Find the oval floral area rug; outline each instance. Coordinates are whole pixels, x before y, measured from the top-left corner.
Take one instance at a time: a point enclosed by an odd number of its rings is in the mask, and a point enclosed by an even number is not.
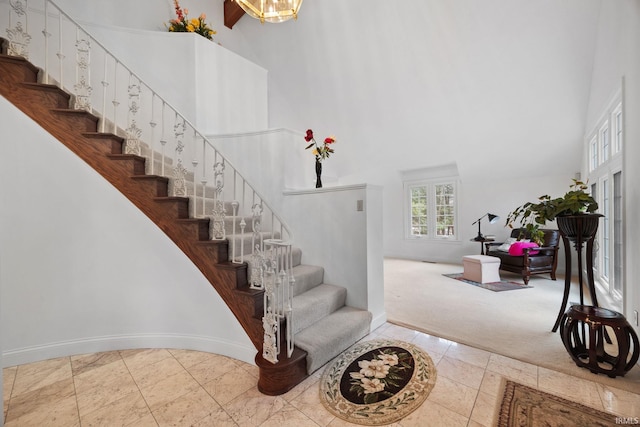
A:
[[[325,370],[320,381],[321,400],[327,409],[336,416],[349,422],[365,425],[381,425],[393,423],[408,415],[420,406],[428,396],[436,381],[436,371],[432,360],[426,352],[412,344],[396,340],[382,340],[378,339],[355,344],[335,359]]]

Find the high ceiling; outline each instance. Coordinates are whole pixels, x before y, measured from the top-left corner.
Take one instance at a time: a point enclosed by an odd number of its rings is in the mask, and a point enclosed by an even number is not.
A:
[[[354,167],[362,171],[363,165],[385,165],[394,169],[409,169],[456,162],[463,174],[484,174],[488,167],[500,167],[502,172],[510,171],[536,175],[563,168],[578,171],[589,95],[600,0],[539,0],[408,0],[399,8],[379,0],[306,0],[297,20],[278,24],[262,24],[247,17],[236,23],[225,45],[267,69],[270,80],[270,126],[303,130],[311,126],[321,134],[336,133],[345,163],[341,163],[342,174],[348,176]]]

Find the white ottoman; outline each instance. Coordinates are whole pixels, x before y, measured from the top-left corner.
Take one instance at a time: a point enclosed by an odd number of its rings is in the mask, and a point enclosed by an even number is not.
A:
[[[499,282],[500,278],[499,274],[500,258],[482,255],[471,255],[463,257],[463,266],[464,270],[463,277],[469,280],[481,283],[486,283]]]

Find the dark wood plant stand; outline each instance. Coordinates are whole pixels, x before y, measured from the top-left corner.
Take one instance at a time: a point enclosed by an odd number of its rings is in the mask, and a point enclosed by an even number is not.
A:
[[[635,332],[623,315],[614,311],[598,307],[579,305],[572,305],[562,318],[561,327],[561,338],[566,349],[577,366],[586,368],[595,373],[603,373],[610,377],[623,376],[635,365],[640,355],[639,341]],[[615,344],[608,340],[608,331],[615,336]],[[605,345],[605,340],[612,344],[608,349]]]
[[[593,273],[593,248],[594,238],[598,228],[599,220],[603,215],[599,214],[579,214],[568,216],[560,216],[556,218],[557,223],[563,240],[565,252],[565,283],[563,299],[561,307],[552,331],[556,332],[566,309],[571,285],[571,251],[570,242],[573,242],[577,252],[580,305],[584,305],[583,278],[583,266],[582,249],[586,242],[587,279],[592,306],[598,306]]]

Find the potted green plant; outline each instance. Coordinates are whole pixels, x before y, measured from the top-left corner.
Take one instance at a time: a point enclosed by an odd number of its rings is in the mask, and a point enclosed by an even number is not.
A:
[[[571,239],[576,227],[567,219],[579,217],[583,218],[585,214],[594,214],[595,222],[595,230],[592,225],[588,230],[581,226],[582,236],[588,233],[593,235],[597,229],[597,219],[603,215],[593,213],[598,209],[598,205],[594,198],[586,191],[588,187],[584,182],[574,179],[570,189],[563,197],[553,198],[547,195],[540,196],[537,203],[528,202],[517,208],[508,214],[505,225],[514,228],[514,224],[518,223],[530,235],[532,240],[543,246],[544,233],[539,228],[546,223],[557,219],[558,227]]]

